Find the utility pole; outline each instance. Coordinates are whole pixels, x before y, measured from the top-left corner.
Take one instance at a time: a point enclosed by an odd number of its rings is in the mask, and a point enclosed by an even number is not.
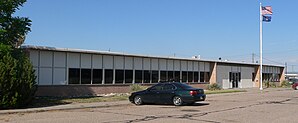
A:
[[[285,74],[287,74],[287,62],[285,62]]]

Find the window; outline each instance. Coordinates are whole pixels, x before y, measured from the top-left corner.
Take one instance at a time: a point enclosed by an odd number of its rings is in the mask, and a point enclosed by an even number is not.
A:
[[[200,82],[204,82],[204,72],[200,72]]]
[[[150,83],[150,71],[148,70],[144,70],[144,83]]]
[[[210,72],[205,72],[204,80],[206,80],[203,82],[209,82],[210,80]]]
[[[252,73],[252,81],[256,80],[255,79],[255,73]]]
[[[124,70],[116,70],[115,73],[116,74],[115,77],[115,83],[120,84],[121,83],[122,84],[124,80]]]
[[[187,82],[187,77],[188,79],[187,72],[186,71],[182,71],[182,82]]]
[[[125,83],[132,83],[133,79],[133,70],[125,70]]]
[[[69,68],[69,84],[80,84],[80,69],[74,68]]]
[[[93,69],[93,79],[92,84],[101,84],[102,82],[102,69]]]
[[[113,82],[113,70],[111,69],[105,69],[105,84],[112,84]]]
[[[165,91],[170,90],[175,90],[175,86],[171,84],[165,84],[163,87],[164,92]]]
[[[135,70],[135,83],[142,83],[142,70]]]
[[[200,72],[200,82],[209,82],[210,78],[210,72]],[[230,76],[231,76],[231,75],[230,74]]]
[[[152,71],[152,83],[157,83],[158,81],[158,71]]]
[[[152,87],[150,90],[153,91],[161,91],[162,89],[162,85],[161,84],[157,84],[157,85]]]
[[[174,72],[172,71],[168,71],[168,81],[169,81],[173,82],[174,80]]]
[[[199,77],[199,72],[194,72],[194,82],[198,82],[199,80],[198,81]]]
[[[180,71],[176,71],[174,72],[175,76],[174,74],[175,77],[175,81],[177,82],[180,82]]]
[[[91,69],[81,69],[81,84],[91,84]]]
[[[190,71],[188,73],[188,82],[193,82],[193,73],[194,72]]]
[[[167,71],[160,71],[160,81],[162,82],[166,82],[167,80]]]

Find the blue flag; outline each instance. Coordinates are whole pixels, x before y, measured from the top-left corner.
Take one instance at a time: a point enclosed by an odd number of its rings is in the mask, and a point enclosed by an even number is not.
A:
[[[271,22],[271,16],[269,16],[263,15],[263,21],[266,22]]]

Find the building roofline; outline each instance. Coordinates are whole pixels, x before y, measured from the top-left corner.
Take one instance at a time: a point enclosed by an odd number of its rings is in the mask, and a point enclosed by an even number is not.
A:
[[[212,60],[203,59],[191,58],[172,57],[158,56],[142,55],[136,54],[132,54],[116,52],[105,51],[91,50],[80,49],[66,48],[62,48],[43,46],[25,45],[24,45],[20,48],[27,49],[37,50],[54,51],[67,52],[84,53],[96,54],[107,55],[114,55],[123,56],[140,57],[152,58],[165,59],[182,60],[200,61],[203,62],[211,62],[227,64],[237,64],[250,65],[257,66],[260,64],[256,63],[251,63],[232,61]],[[264,64],[264,66],[270,66],[283,67],[285,66],[278,65]]]

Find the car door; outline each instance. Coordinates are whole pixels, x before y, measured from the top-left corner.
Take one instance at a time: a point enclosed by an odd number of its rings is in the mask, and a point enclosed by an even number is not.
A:
[[[146,93],[143,95],[143,98],[144,102],[151,103],[159,103],[160,97],[160,92],[162,89],[163,84],[158,84],[148,89]]]
[[[172,99],[175,95],[176,86],[174,86],[174,85],[170,83],[171,84],[165,84],[162,89],[162,90],[159,95],[160,95],[160,101],[163,103],[171,103],[172,101]]]

